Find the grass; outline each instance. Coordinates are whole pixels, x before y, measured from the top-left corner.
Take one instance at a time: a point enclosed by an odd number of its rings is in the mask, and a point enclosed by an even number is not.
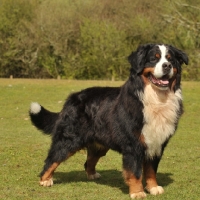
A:
[[[125,200],[129,199],[128,192],[128,188],[124,183],[121,173],[121,155],[112,151],[108,152],[107,156],[101,159],[97,166],[97,170],[101,173],[102,179],[95,181],[87,181],[83,167],[86,157],[84,150],[78,153],[68,161],[60,165],[54,175],[55,183],[54,187],[48,188],[40,187],[38,175],[43,167],[43,163],[50,145],[50,138],[42,134],[31,125],[28,115],[29,106],[32,101],[36,101],[53,111],[59,111],[62,107],[64,101],[69,93],[91,86],[107,86],[105,85],[113,86],[120,85],[124,82],[90,81],[45,80],[4,79],[0,79],[0,160],[0,199],[27,199],[46,199],[93,200]],[[199,188],[200,182],[200,128],[199,124],[200,120],[200,106],[199,102],[200,98],[200,82],[185,82],[182,84],[184,100],[185,112],[181,120],[177,131],[167,147],[159,167],[158,174],[158,181],[160,185],[164,186],[165,192],[163,195],[154,197],[148,194],[147,200],[156,199],[171,200],[175,199],[188,200],[195,200],[199,199],[200,192]]]

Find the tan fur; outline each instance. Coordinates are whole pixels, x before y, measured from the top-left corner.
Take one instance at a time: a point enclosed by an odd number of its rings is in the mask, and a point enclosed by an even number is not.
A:
[[[93,179],[91,177],[95,176],[96,172],[95,167],[100,157],[88,156],[87,159],[87,165],[86,170],[85,168],[88,178],[89,179]]]
[[[146,185],[145,189],[149,191],[151,188],[159,186],[158,185],[156,179],[156,173],[151,164],[145,162],[143,166],[143,170],[144,178],[146,181]]]
[[[176,91],[176,93],[170,90],[163,91],[158,89],[154,85],[150,84],[145,87],[143,96],[142,100],[144,105],[143,114],[144,112],[144,126],[142,130],[142,133],[144,136],[147,147],[146,154],[148,158],[152,158],[155,156],[160,156],[161,152],[161,146],[168,138],[174,134],[175,130],[175,123],[178,119],[177,111],[179,110],[179,102],[182,98],[180,89]]]
[[[136,194],[141,192],[145,192],[144,191],[142,183],[142,174],[141,177],[139,179],[135,177],[135,176],[132,172],[124,170],[123,171],[123,175],[125,182],[129,187],[129,192],[130,196],[132,194]]]
[[[55,162],[55,164],[54,162],[50,168],[49,166],[49,168],[41,178],[40,183],[40,185],[45,187],[49,187],[53,185],[53,181],[52,177],[55,170],[59,165],[60,163]]]

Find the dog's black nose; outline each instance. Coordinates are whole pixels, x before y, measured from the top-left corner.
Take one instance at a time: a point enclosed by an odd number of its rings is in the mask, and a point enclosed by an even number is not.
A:
[[[165,74],[169,73],[172,67],[171,63],[169,62],[165,62],[165,64],[164,62],[162,66],[163,70],[164,74]]]

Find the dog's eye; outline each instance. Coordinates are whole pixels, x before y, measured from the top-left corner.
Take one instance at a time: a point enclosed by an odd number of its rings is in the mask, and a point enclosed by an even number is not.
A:
[[[150,58],[150,62],[154,62],[158,60],[158,58],[153,56],[151,57]]]
[[[156,53],[156,54],[150,57],[150,62],[154,62],[158,61],[161,57],[162,56],[158,53]]]

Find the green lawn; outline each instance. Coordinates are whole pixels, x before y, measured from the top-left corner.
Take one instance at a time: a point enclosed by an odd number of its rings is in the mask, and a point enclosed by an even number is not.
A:
[[[32,101],[36,101],[53,111],[60,111],[65,100],[68,94],[86,87],[97,86],[113,86],[120,85],[124,82],[92,81],[43,80],[0,79],[0,173],[0,199],[40,199],[99,200],[129,200],[128,188],[124,183],[121,173],[121,155],[110,150],[106,157],[102,158],[97,166],[97,170],[101,173],[102,177],[100,180],[92,181],[87,180],[83,167],[86,157],[84,150],[78,153],[66,162],[61,164],[54,175],[55,185],[50,188],[40,187],[38,175],[43,167],[43,162],[46,157],[50,142],[50,137],[43,135],[31,125],[28,115],[29,106]],[[171,140],[166,149],[158,170],[158,181],[160,185],[164,186],[165,192],[163,195],[155,197],[148,195],[147,199],[180,200],[196,200],[200,199],[200,82],[185,82],[182,84],[184,100],[185,112],[181,120],[176,134]]]

